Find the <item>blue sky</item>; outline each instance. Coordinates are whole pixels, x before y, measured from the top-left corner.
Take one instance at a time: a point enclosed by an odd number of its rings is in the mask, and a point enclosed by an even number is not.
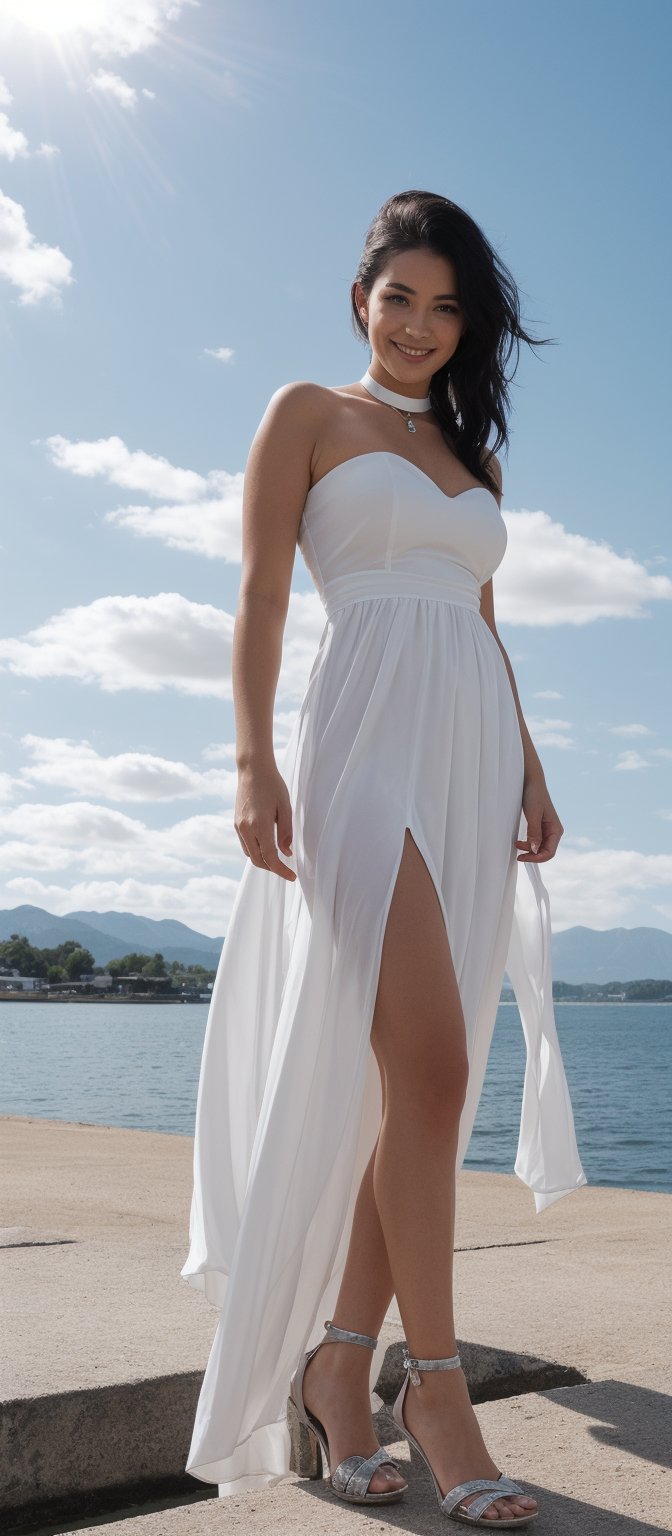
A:
[[[0,321],[1,341],[0,906],[33,903],[54,912],[115,909],[181,919],[210,934],[224,933],[244,859],[232,821],[236,779],[230,679],[231,639],[240,575],[240,491],[249,445],[272,392],[290,379],[340,385],[362,377],[369,353],[351,334],[348,293],[368,223],[386,196],[414,186],[450,196],[477,220],[517,279],[526,327],[557,344],[523,351],[512,388],[511,451],[501,456],[509,547],[494,580],[496,621],[565,834],[555,858],[543,866],[555,928],[651,924],[672,932],[672,728],[669,704],[671,557],[669,231],[669,4],[504,3],[267,3],[199,0],[3,0],[0,28]],[[323,629],[324,614],[298,550],[276,704],[276,746],[284,745]]]

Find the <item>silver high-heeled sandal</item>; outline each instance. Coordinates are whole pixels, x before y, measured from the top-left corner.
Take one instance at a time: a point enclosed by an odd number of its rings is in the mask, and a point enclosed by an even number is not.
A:
[[[320,1478],[326,1466],[328,1487],[339,1497],[349,1502],[371,1504],[395,1502],[402,1498],[408,1484],[387,1491],[377,1490],[367,1492],[372,1476],[379,1466],[389,1463],[399,1472],[399,1465],[381,1446],[367,1458],[358,1454],[348,1456],[331,1472],[328,1440],[323,1424],[305,1407],[302,1388],[303,1376],[309,1361],[324,1342],[341,1340],[376,1348],[377,1338],[339,1328],[328,1320],[324,1326],[327,1331],[324,1338],[304,1355],[292,1376],[287,1404],[287,1415],[292,1445],[292,1469],[301,1477]]]
[[[536,1518],[540,1511],[534,1510],[524,1515],[493,1519],[481,1518],[484,1511],[496,1498],[513,1494],[524,1494],[525,1490],[518,1484],[501,1473],[497,1479],[479,1478],[466,1481],[456,1486],[443,1495],[428,1458],[404,1422],[402,1409],[409,1381],[415,1386],[421,1386],[419,1370],[456,1369],[461,1365],[459,1353],[452,1357],[429,1360],[410,1357],[404,1345],[404,1365],[406,1374],[400,1391],[393,1405],[392,1413],[395,1424],[415,1449],[429,1469],[435,1486],[440,1509],[452,1519],[494,1530],[521,1526]],[[495,1494],[484,1492],[467,1506],[459,1502],[465,1495],[487,1489],[495,1490]]]

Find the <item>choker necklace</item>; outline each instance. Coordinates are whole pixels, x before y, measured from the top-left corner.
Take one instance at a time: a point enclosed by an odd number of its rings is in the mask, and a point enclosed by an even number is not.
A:
[[[417,428],[410,418],[411,412],[422,413],[432,409],[430,397],[419,399],[402,395],[383,386],[375,380],[367,369],[360,382],[367,390],[374,397],[400,411],[407,419],[406,424],[409,432],[415,433]]]

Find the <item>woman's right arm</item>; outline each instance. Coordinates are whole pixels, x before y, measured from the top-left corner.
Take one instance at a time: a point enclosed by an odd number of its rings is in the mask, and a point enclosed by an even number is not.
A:
[[[238,778],[234,823],[241,845],[253,863],[292,881],[297,876],[279,860],[275,842],[275,824],[278,829],[278,845],[286,855],[291,854],[292,814],[288,790],[278,770],[273,749],[273,713],[299,526],[310,483],[312,457],[317,436],[321,392],[310,382],[297,382],[283,386],[273,394],[253,439],[244,473],[242,539],[242,571],[233,635],[232,675]]]

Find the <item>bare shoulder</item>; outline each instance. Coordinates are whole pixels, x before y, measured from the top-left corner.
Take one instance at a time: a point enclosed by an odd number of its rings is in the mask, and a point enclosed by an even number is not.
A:
[[[331,389],[311,381],[301,380],[281,385],[271,396],[254,438],[246,472],[254,470],[261,456],[272,474],[282,462],[282,472],[294,476],[296,495],[303,493],[304,501],[314,476],[318,469],[325,442],[329,444],[348,405],[344,398],[347,391]],[[346,428],[345,441],[349,437]]]
[[[277,472],[295,474],[298,493],[302,476],[308,485],[312,455],[319,420],[316,386],[304,381],[294,381],[278,387],[270,397],[252,439],[245,470],[245,481],[250,482],[262,472],[273,477]]]
[[[284,428],[301,433],[310,433],[311,428],[318,427],[326,407],[325,397],[331,392],[310,381],[290,381],[277,388],[270,398],[262,421],[278,423]]]

